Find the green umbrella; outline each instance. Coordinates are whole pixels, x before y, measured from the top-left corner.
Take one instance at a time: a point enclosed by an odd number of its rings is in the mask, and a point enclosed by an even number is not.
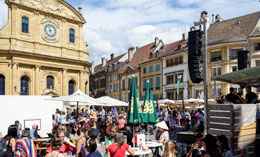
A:
[[[128,124],[133,125],[137,125],[141,123],[142,123],[142,110],[141,106],[139,102],[138,94],[137,90],[134,76],[133,75],[131,82],[130,93],[129,97],[130,99],[129,103],[128,120]]]
[[[147,123],[152,124],[158,123],[159,120],[158,119],[157,113],[155,107],[152,93],[150,88],[150,84],[148,80],[147,82],[146,89],[145,99],[144,99],[143,116],[143,123]]]

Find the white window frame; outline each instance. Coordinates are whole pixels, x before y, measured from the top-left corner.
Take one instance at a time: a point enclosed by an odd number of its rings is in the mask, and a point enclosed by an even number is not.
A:
[[[199,90],[200,95],[203,91],[203,88],[195,88],[194,93],[194,98],[198,98],[198,95],[196,95],[196,91]]]
[[[217,86],[216,88],[217,94],[216,96],[219,96],[219,88],[221,92],[222,87],[221,86]],[[212,88],[212,96],[214,99],[215,95],[215,90],[216,89]]]
[[[231,61],[232,60],[237,59],[237,56],[236,58],[232,58],[232,50],[236,50],[241,49],[243,50],[245,48],[241,47],[238,47],[234,48],[230,48],[230,57],[229,55]],[[237,55],[238,55],[238,54],[237,53]]]
[[[218,72],[218,68],[221,68],[222,71],[222,67],[220,66],[216,66],[211,68],[212,75],[210,76],[214,77],[213,74],[213,69],[216,69],[216,75],[214,76],[218,76],[219,75]],[[221,75],[221,70],[220,73]]]

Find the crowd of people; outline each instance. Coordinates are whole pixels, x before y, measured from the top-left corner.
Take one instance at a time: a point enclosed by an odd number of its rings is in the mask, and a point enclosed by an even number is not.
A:
[[[244,98],[243,95],[241,92],[237,93],[233,87],[230,87],[229,91],[231,92],[229,93],[225,96],[224,95],[220,95],[217,101],[217,102],[221,104],[225,103],[242,104],[253,104],[260,103],[260,98],[258,101],[258,95],[252,91],[252,87],[251,86],[247,86],[246,89],[246,94]]]
[[[21,123],[17,121],[8,128],[8,133],[2,140],[6,146],[5,156],[30,157],[36,157],[38,152],[38,156],[55,157],[71,156],[82,157],[123,157],[127,151],[133,157],[135,154],[134,150],[130,148],[138,145],[137,136],[141,134],[145,134],[149,133],[150,137],[155,141],[164,145],[161,148],[156,150],[154,154],[157,156],[168,157],[175,156],[180,153],[176,147],[176,143],[170,139],[170,134],[176,135],[176,128],[193,129],[198,134],[194,136],[197,140],[192,146],[187,156],[194,156],[195,149],[197,151],[196,155],[209,156],[214,156],[218,157],[218,155],[228,157],[222,154],[229,150],[222,137],[218,137],[215,141],[215,137],[208,135],[203,138],[204,124],[204,114],[202,110],[190,111],[186,110],[183,112],[169,107],[162,109],[158,108],[157,113],[160,122],[155,125],[139,124],[141,125],[133,127],[127,125],[127,114],[124,110],[118,111],[115,107],[108,110],[102,109],[99,111],[92,108],[89,110],[79,110],[78,114],[76,109],[67,108],[66,111],[56,110],[55,114],[53,114],[53,125],[52,134],[49,135],[51,139],[48,143],[46,152],[36,150],[35,144],[32,140],[40,138],[38,131],[38,125],[34,124],[31,129],[28,128],[22,129]],[[220,146],[216,147],[211,142],[214,137],[215,144]],[[0,148],[0,157],[1,155],[1,146]]]

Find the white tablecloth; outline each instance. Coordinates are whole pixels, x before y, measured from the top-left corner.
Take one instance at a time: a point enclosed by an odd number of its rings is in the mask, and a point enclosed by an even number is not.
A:
[[[136,156],[140,156],[147,155],[153,152],[149,149],[147,152],[139,149],[138,147],[133,147],[135,148],[130,148],[134,151],[135,155]],[[127,150],[125,155],[127,156],[130,155],[128,151]]]
[[[162,143],[154,142],[146,142],[144,146],[144,147],[153,148],[160,147],[164,145]]]

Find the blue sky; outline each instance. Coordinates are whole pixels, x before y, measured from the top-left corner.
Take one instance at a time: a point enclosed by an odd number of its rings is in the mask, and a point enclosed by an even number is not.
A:
[[[90,61],[94,61],[94,65],[100,63],[102,57],[109,57],[111,53],[115,53],[117,55],[124,53],[130,47],[142,46],[153,41],[156,36],[163,40],[165,44],[179,40],[182,36],[183,33],[187,33],[193,22],[199,20],[200,12],[204,10],[207,11],[211,22],[211,14],[220,14],[224,20],[258,11],[260,11],[260,4],[259,0],[65,0],[77,9],[80,4],[83,8],[83,15],[87,22],[84,26],[84,38],[89,44]],[[4,9],[0,9],[0,28],[6,23],[7,17],[7,8],[3,0],[0,0],[0,7]]]

